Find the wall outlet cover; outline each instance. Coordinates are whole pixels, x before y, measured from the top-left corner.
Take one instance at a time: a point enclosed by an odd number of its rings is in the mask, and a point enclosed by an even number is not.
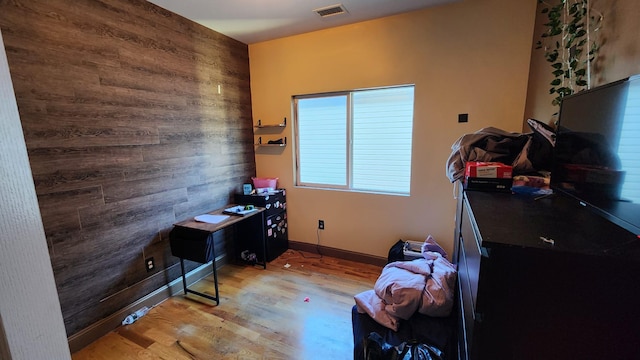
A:
[[[152,257],[148,257],[150,258],[145,259],[145,263],[147,272],[151,272],[152,271],[155,269],[155,265],[154,258]]]

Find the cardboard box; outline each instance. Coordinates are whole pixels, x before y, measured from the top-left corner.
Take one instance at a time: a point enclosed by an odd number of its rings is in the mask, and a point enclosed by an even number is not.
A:
[[[512,179],[512,166],[506,165],[502,163],[496,162],[467,162],[465,166],[465,178],[487,178],[508,179]]]

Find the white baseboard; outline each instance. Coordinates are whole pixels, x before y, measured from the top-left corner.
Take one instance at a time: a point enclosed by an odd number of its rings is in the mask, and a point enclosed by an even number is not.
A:
[[[140,299],[136,301],[105,318],[81,330],[68,338],[68,342],[71,353],[77,352],[91,343],[119,327],[126,316],[145,306],[152,308],[170,297],[184,292],[182,282],[182,277],[178,278]],[[190,285],[207,276],[213,273],[211,263],[207,263],[198,267],[186,274],[187,285]],[[216,259],[216,267],[218,268],[226,262],[224,257]],[[153,276],[161,276],[165,272],[158,272]]]

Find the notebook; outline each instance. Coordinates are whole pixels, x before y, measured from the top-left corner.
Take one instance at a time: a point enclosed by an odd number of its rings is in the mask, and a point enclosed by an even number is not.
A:
[[[196,221],[214,224],[218,223],[230,217],[227,215],[215,215],[205,214],[203,215],[199,215],[194,218]]]

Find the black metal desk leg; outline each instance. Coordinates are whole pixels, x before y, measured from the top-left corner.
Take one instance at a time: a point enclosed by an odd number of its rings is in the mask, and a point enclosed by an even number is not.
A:
[[[180,258],[182,277],[184,292],[185,297],[189,293],[193,294],[215,301],[218,306],[220,302],[219,298],[217,273],[215,261],[215,256],[212,262],[214,279],[215,291],[215,297],[194,290],[188,289],[186,279],[184,267],[184,259]],[[214,254],[215,255],[215,251]]]
[[[263,210],[261,213],[261,237],[263,252],[263,268],[266,269],[267,259],[267,254],[266,237],[266,233],[265,222],[266,224],[265,217],[265,213]]]
[[[186,296],[187,292],[187,286],[185,273],[184,262],[184,261],[181,257],[180,260],[182,278],[184,293]]]
[[[213,243],[212,244],[211,248],[212,256],[212,264],[214,280],[215,294],[215,300],[217,305],[219,305],[220,301],[219,297],[218,282],[217,272],[216,265],[216,256],[215,247]]]

